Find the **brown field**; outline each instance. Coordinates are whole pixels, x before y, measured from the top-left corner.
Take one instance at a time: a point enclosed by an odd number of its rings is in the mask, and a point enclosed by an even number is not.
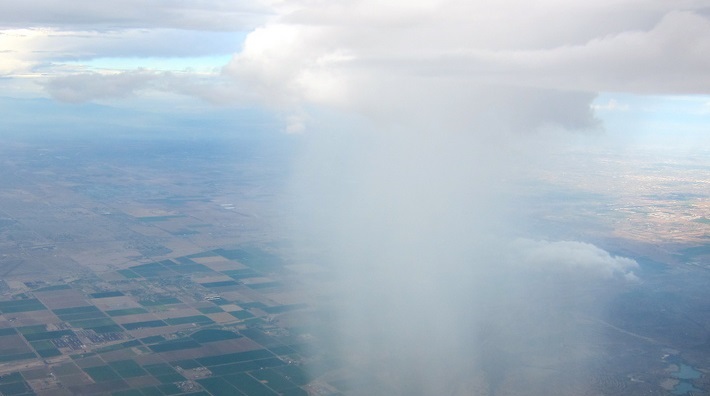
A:
[[[235,322],[236,318],[227,312],[219,312],[221,313],[206,314],[204,315],[211,319],[217,323],[222,323],[220,324]]]
[[[0,336],[0,353],[5,354],[15,354],[27,352],[31,352],[31,349],[24,339],[21,335],[10,335],[6,336]]]
[[[62,321],[54,315],[51,311],[45,310],[41,311],[34,311],[17,313],[7,314],[10,319],[14,319],[12,323],[17,327],[22,326],[37,325],[41,324],[58,323]]]
[[[116,297],[112,297],[93,299],[88,300],[94,305],[100,309],[105,311],[107,310],[111,310],[142,307],[136,300],[133,296],[118,296]]]
[[[133,338],[141,338],[158,335],[168,335],[175,331],[176,327],[174,326],[163,326],[165,327],[145,328],[127,331]]]
[[[207,343],[200,347],[176,351],[165,352],[157,353],[166,361],[173,361],[189,359],[193,359],[201,357],[248,351],[262,348],[262,346],[245,337],[236,339],[219,341]]]
[[[91,305],[87,302],[85,294],[73,289],[68,289],[66,290],[61,290],[45,292],[38,292],[34,294],[47,308],[52,309],[66,308],[73,307]]]
[[[141,314],[135,314],[131,315],[119,316],[112,317],[113,321],[119,324],[122,324],[136,322],[142,322],[147,321],[158,320],[158,318],[155,314],[151,313],[143,313]]]

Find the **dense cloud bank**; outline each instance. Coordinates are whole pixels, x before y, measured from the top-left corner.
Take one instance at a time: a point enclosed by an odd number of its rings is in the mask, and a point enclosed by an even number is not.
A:
[[[429,93],[435,96],[464,90],[480,97],[492,93],[487,87],[493,85],[518,97],[516,89],[525,87],[553,92],[569,91],[582,92],[615,91],[662,94],[701,93],[710,91],[710,78],[706,71],[710,61],[710,20],[701,2],[672,3],[657,1],[646,2],[628,1],[583,4],[549,0],[535,4],[517,1],[487,2],[451,1],[428,1],[403,4],[359,1],[311,2],[276,2],[275,7],[278,16],[249,35],[242,50],[225,69],[227,74],[242,78],[274,105],[296,107],[306,102],[365,112],[375,112],[384,106],[405,107],[410,99]],[[568,108],[554,114],[569,117]],[[535,111],[520,105],[519,111]],[[588,108],[589,103],[579,102],[578,106]],[[476,111],[476,103],[468,107]]]

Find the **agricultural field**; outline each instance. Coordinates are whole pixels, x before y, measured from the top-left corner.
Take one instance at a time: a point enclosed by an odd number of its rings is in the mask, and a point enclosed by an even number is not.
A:
[[[123,158],[146,142],[117,151],[66,143],[47,146],[32,144],[15,146],[2,152],[5,170],[0,176],[5,187],[0,194],[0,273],[3,285],[0,300],[0,393],[7,395],[215,395],[220,394],[305,395],[308,378],[306,363],[310,339],[303,334],[289,331],[280,321],[285,314],[312,309],[305,297],[294,306],[290,271],[276,249],[262,236],[271,193],[263,191],[262,182],[274,186],[272,168],[256,169],[249,159],[214,161],[214,156],[232,155],[209,144],[199,155],[177,159],[170,142],[152,142],[151,155],[126,163]],[[255,180],[254,172],[261,173],[262,180]],[[289,291],[288,301],[280,295]]]

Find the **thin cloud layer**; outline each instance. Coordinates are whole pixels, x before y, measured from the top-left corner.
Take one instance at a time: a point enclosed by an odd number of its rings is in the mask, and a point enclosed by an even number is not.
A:
[[[63,30],[76,31],[83,28],[89,30],[110,30],[126,28],[165,28],[199,30],[217,30],[232,31],[252,28],[263,20],[267,9],[253,1],[191,0],[177,2],[154,0],[143,1],[137,0],[124,0],[108,3],[77,0],[70,3],[54,0],[39,0],[30,2],[1,3],[0,8],[0,27],[56,27]]]
[[[250,95],[239,90],[231,80],[225,79],[217,75],[194,73],[182,73],[160,72],[145,70],[111,73],[99,73],[95,72],[76,74],[71,74],[50,79],[44,85],[45,89],[53,99],[63,102],[76,103],[136,97],[146,92],[154,94],[158,93],[179,94],[199,98],[209,103],[220,105],[249,102]]]
[[[41,0],[32,2],[0,3],[0,76],[7,78],[6,85],[26,88],[25,80],[36,81],[57,99],[74,101],[130,98],[135,94],[152,96],[151,90],[135,90],[136,77],[150,68],[138,66],[129,79],[122,59],[134,64],[141,59],[172,58],[185,58],[185,68],[189,68],[193,58],[228,55],[239,50],[244,34],[269,18],[271,10],[255,1],[232,2],[217,0],[192,0],[176,2],[130,0],[108,3],[87,2],[82,0],[69,3],[50,0]],[[194,86],[204,87],[204,73],[193,73],[188,77],[194,81],[181,84],[162,84],[163,90],[174,86],[174,93],[191,95],[195,91],[200,98],[223,98],[223,103],[232,103],[231,95],[225,95],[223,86],[230,84],[213,84],[214,94]],[[99,95],[91,85],[76,85],[62,94],[57,93],[58,87],[66,87],[71,81],[86,80],[89,73],[94,82],[105,78],[106,89]],[[94,59],[109,59],[100,70],[90,64]],[[217,77],[220,64],[215,64],[212,74]],[[190,70],[177,69],[185,74]],[[87,92],[78,92],[83,87]]]
[[[97,73],[77,74],[51,80],[48,82],[46,88],[52,97],[60,101],[78,103],[100,99],[128,97],[143,89],[147,88],[158,76],[152,73],[140,72],[103,75]]]

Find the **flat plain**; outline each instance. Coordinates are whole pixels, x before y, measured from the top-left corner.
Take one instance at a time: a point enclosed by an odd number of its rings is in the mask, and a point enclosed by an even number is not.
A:
[[[360,378],[313,340],[331,329],[324,303],[308,287],[327,280],[327,270],[315,263],[292,261],[280,225],[284,214],[278,204],[287,182],[284,148],[241,140],[115,138],[109,139],[6,140],[0,148],[0,393],[11,395],[283,395],[374,394],[390,388],[387,377]],[[710,390],[710,288],[710,241],[710,170],[702,155],[656,161],[650,152],[629,156],[595,156],[597,173],[588,173],[579,153],[569,154],[580,169],[527,175],[536,182],[520,192],[518,215],[530,230],[543,230],[551,237],[592,241],[610,252],[638,260],[642,282],[615,295],[605,311],[586,316],[582,307],[573,308],[567,326],[598,341],[593,348],[549,335],[545,343],[509,346],[522,356],[510,356],[504,346],[483,353],[490,364],[471,376],[471,392],[480,395],[557,394],[630,395],[701,394]],[[572,368],[552,360],[556,356],[570,356],[585,363],[583,378]],[[516,313],[501,311],[499,323],[514,322]]]

